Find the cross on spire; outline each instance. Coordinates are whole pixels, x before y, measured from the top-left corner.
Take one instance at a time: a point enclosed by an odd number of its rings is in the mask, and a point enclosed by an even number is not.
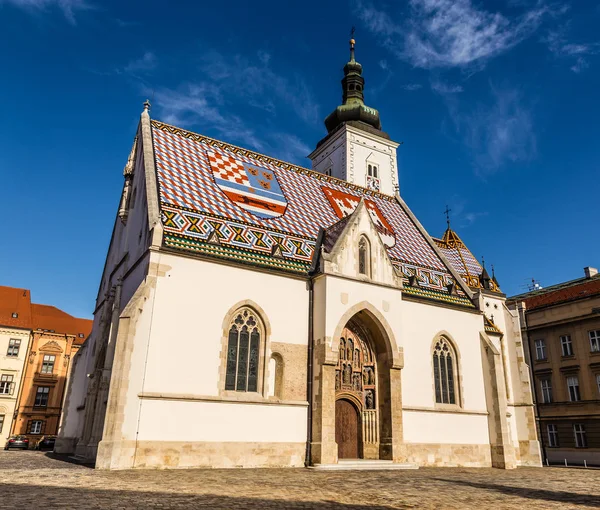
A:
[[[446,216],[446,218],[448,229],[450,228],[450,217],[449,213],[451,212],[451,208],[450,210],[447,204],[444,213]]]

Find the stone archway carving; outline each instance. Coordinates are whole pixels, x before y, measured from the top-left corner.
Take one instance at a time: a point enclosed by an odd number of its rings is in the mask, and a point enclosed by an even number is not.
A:
[[[401,369],[403,365],[403,353],[397,344],[392,329],[383,315],[370,302],[364,301],[349,308],[339,320],[331,339],[316,346],[315,361],[319,365],[319,370],[315,371],[315,385],[318,389],[314,394],[313,423],[312,462],[324,464],[336,463],[338,459],[335,428],[336,384],[344,391],[344,386],[352,388],[352,375],[357,371],[354,367],[355,344],[351,354],[347,344],[342,347],[341,341],[344,329],[350,327],[358,331],[360,336],[368,339],[375,359],[372,366],[372,372],[365,375],[373,384],[372,389],[376,389],[371,397],[373,408],[371,425],[376,439],[370,448],[364,448],[364,457],[384,459],[400,462],[404,460],[402,448],[402,418]],[[365,407],[367,397],[363,392],[361,406]],[[348,372],[344,379],[344,369]],[[342,370],[340,363],[345,366]]]

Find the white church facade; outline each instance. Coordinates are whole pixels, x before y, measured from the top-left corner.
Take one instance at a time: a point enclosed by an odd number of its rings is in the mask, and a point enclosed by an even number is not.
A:
[[[96,303],[93,332],[75,359],[56,451],[75,454],[105,469],[219,467],[330,466],[342,459],[377,459],[420,466],[491,466],[503,468],[541,465],[528,368],[525,363],[518,314],[505,306],[505,296],[449,226],[442,239],[431,238],[399,195],[396,144],[382,131],[378,111],[363,105],[364,80],[351,43],[351,58],[344,68],[343,103],[325,121],[328,133],[310,156],[312,171],[151,119],[146,104],[124,173],[124,187]]]

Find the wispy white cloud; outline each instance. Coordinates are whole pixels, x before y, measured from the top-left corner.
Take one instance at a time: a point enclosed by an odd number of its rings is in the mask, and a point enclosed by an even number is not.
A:
[[[411,83],[400,86],[405,90],[408,91],[414,91],[418,90],[422,88],[422,85],[418,83]]]
[[[567,32],[569,28],[568,23],[555,30],[548,32],[547,36],[541,40],[548,45],[548,49],[558,58],[563,58],[571,63],[570,69],[575,73],[579,73],[589,67],[589,57],[593,55],[600,54],[600,42],[574,43],[569,41],[567,37]]]
[[[460,229],[469,227],[475,223],[479,219],[488,215],[488,211],[473,211],[468,205],[467,200],[457,194],[453,194],[448,201],[448,205],[450,210],[451,227]],[[440,217],[442,212],[440,211]]]
[[[491,87],[493,103],[487,106],[481,104],[469,113],[460,113],[456,104],[449,104],[451,114],[458,132],[471,153],[476,171],[482,177],[497,172],[508,164],[513,163],[527,162],[535,158],[537,154],[537,142],[532,111],[524,102],[520,91],[516,89],[499,89]]]
[[[463,87],[459,85],[452,85],[444,83],[440,81],[433,81],[431,84],[431,89],[441,95],[445,95],[454,94],[458,93],[463,92]]]
[[[463,67],[473,65],[484,65],[486,61],[508,50],[530,36],[535,32],[550,9],[539,3],[534,7],[525,11],[518,17],[511,19],[498,12],[487,11],[470,0],[409,0],[408,11],[391,15],[375,6],[370,0],[355,0],[356,11],[369,30],[376,34],[384,45],[398,57],[409,62],[415,66],[428,69],[435,68]]]
[[[157,66],[157,58],[153,52],[147,51],[142,57],[132,60],[123,68],[123,72],[131,74],[136,74],[142,72],[148,72],[154,70]]]
[[[16,7],[21,8],[33,13],[38,13],[46,10],[50,8],[57,8],[61,10],[65,17],[71,24],[76,25],[76,20],[75,13],[78,11],[89,9],[93,6],[86,0],[0,0],[0,5],[5,4],[12,5]]]
[[[229,57],[217,52],[210,52],[203,59],[201,67],[203,72],[212,82],[220,87],[223,93],[246,99],[249,105],[274,114],[280,108],[288,108],[294,111],[299,118],[310,124],[316,124],[321,121],[320,108],[309,87],[305,80],[300,75],[283,75],[276,72],[270,64],[271,55],[265,52],[258,52],[256,61],[252,61],[239,55]]]

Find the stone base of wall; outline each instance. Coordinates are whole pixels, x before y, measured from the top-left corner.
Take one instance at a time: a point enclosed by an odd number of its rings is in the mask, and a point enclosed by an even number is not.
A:
[[[304,467],[306,443],[263,443],[219,442],[177,442],[139,441],[136,448],[135,440],[110,443],[102,441],[99,445],[96,461],[96,469],[122,469],[139,468],[143,469],[188,468],[247,468],[270,467]]]
[[[519,441],[519,446],[520,462],[517,463],[521,466],[538,467],[542,467],[541,453],[539,441],[535,440],[527,440],[525,441]]]
[[[447,444],[429,443],[404,443],[401,448],[405,451],[405,462],[412,463],[424,467],[492,467],[490,445]]]
[[[75,453],[76,446],[79,438],[75,437],[57,437],[55,441],[54,452],[58,454],[71,454]]]

